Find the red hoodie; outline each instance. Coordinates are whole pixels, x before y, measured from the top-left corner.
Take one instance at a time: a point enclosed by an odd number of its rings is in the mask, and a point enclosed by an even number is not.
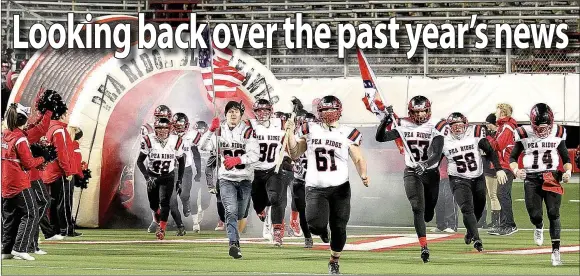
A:
[[[41,137],[45,136],[49,128],[51,120],[52,111],[47,111],[42,117],[40,121],[39,121],[34,124],[29,124],[29,127],[24,131],[30,143],[36,143],[40,141]],[[35,168],[30,170],[30,180],[35,181],[41,179],[41,174],[39,170]]]
[[[73,148],[73,144],[70,135],[67,130],[67,124],[56,120],[52,120],[48,131],[46,135],[47,138],[50,143],[55,146],[57,153],[57,159],[47,165],[42,175],[42,179],[45,184],[55,182],[58,178],[71,176],[75,174],[72,164]]]
[[[497,120],[497,124],[498,128],[495,137],[487,136],[487,138],[494,149],[495,149],[502,167],[503,168],[512,171],[509,165],[510,161],[509,161],[512,150],[515,144],[514,136],[514,132],[517,127],[517,122],[511,117],[505,117]]]
[[[28,141],[24,132],[20,129],[16,129],[13,131],[6,129],[2,134],[1,164],[2,172],[2,179],[1,190],[3,198],[12,198],[31,186],[28,170],[40,166],[44,161],[43,157],[34,158],[30,150]]]
[[[78,141],[73,141],[73,160],[72,164],[74,173],[81,178],[85,177],[82,171],[82,156],[80,148]]]

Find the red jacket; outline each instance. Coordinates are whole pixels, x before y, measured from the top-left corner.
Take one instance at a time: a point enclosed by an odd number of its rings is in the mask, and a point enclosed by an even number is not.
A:
[[[36,143],[40,141],[41,137],[45,136],[48,130],[51,121],[52,111],[47,111],[40,119],[39,121],[33,124],[29,124],[29,126],[26,131],[25,129],[25,133],[30,143]],[[41,180],[41,174],[39,170],[34,168],[30,170],[30,180],[32,181]]]
[[[497,120],[498,129],[496,133],[495,137],[487,136],[487,138],[494,149],[495,149],[502,167],[503,168],[511,171],[509,164],[510,155],[512,151],[515,144],[514,137],[514,132],[517,127],[517,122],[511,117],[506,117]]]
[[[57,153],[57,159],[53,162],[49,163],[42,174],[42,179],[45,184],[49,184],[64,176],[65,177],[71,176],[75,174],[72,164],[73,148],[73,144],[70,136],[67,130],[67,124],[56,120],[52,120],[48,131],[46,135],[47,138],[50,143],[55,146]]]
[[[73,161],[72,163],[75,174],[81,178],[85,177],[82,171],[82,164],[81,166],[82,160],[82,156],[79,144],[77,141],[73,141]]]
[[[42,157],[34,158],[30,150],[28,141],[24,132],[20,129],[16,129],[13,131],[6,129],[2,134],[1,164],[2,172],[2,177],[1,190],[3,198],[12,198],[31,186],[28,170],[37,167],[44,163],[44,159]]]

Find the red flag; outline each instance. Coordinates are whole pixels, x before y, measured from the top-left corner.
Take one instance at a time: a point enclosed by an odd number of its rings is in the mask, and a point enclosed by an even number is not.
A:
[[[357,55],[362,79],[365,91],[365,97],[362,98],[362,100],[365,105],[366,109],[373,113],[381,120],[386,114],[385,107],[386,106],[381,95],[376,85],[375,77],[374,73],[368,63],[363,53],[360,49],[357,49]],[[405,153],[403,143],[401,138],[397,138],[395,142],[401,154]],[[393,114],[394,120],[396,124],[398,117],[396,114]],[[392,124],[387,126],[387,130],[391,130]]]

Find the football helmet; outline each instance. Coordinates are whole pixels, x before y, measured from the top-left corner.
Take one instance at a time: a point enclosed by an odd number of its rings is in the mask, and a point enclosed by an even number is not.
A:
[[[530,114],[530,119],[533,130],[536,135],[541,138],[546,138],[550,133],[552,129],[554,120],[554,115],[551,109],[547,104],[543,103],[538,103],[532,107]]]
[[[172,128],[174,133],[178,134],[182,134],[186,132],[189,128],[189,121],[187,116],[183,113],[179,112],[174,114],[171,121]]]
[[[331,95],[323,97],[318,103],[317,108],[320,120],[326,124],[330,124],[335,122],[339,120],[341,116],[342,110],[342,105],[340,100],[334,96]]]
[[[291,117],[288,114],[280,111],[278,111],[274,113],[274,117],[277,118],[279,118],[283,120],[287,120]]]
[[[409,102],[408,107],[408,114],[410,119],[416,124],[420,125],[425,123],[430,120],[431,116],[431,103],[426,97],[418,95],[413,97]]]
[[[208,126],[206,122],[204,121],[197,121],[195,125],[195,129],[199,132],[203,134],[204,133],[208,130]]]
[[[269,120],[272,114],[273,110],[272,104],[268,100],[264,99],[260,99],[255,102],[253,106],[253,110],[257,120],[262,122],[267,121]]]
[[[154,116],[156,119],[157,120],[161,118],[164,118],[168,120],[171,120],[172,114],[171,110],[165,105],[160,105],[155,109],[154,114]]]
[[[154,124],[154,129],[157,140],[158,139],[162,141],[166,140],[169,136],[171,128],[171,123],[168,119],[164,118],[159,118],[161,119],[156,120]]]
[[[462,113],[458,112],[454,112],[449,115],[449,116],[446,121],[450,128],[450,131],[453,137],[457,139],[461,139],[465,134],[466,131],[468,127],[468,121],[467,119]]]

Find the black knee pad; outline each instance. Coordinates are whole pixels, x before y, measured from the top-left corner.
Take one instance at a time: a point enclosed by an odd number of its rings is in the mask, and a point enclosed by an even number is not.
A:
[[[559,209],[557,208],[552,208],[547,210],[547,215],[549,219],[549,220],[553,221],[558,219],[560,218]]]
[[[281,196],[280,194],[273,192],[268,192],[268,199],[270,203],[271,206],[276,206],[282,203]]]

